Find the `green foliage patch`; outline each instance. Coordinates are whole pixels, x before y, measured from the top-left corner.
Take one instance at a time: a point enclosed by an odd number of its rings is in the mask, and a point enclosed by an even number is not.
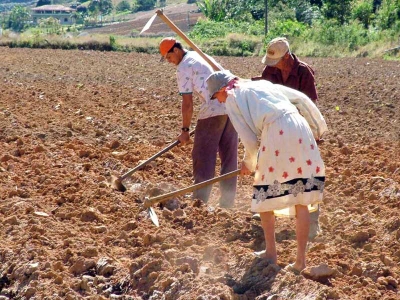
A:
[[[207,19],[200,19],[187,35],[206,52],[212,55],[223,55],[244,56],[264,54],[266,43],[278,36],[288,37],[292,49],[300,56],[362,56],[369,55],[398,57],[398,53],[394,51],[387,53],[385,49],[396,48],[400,41],[400,0],[268,0],[268,12],[267,25],[265,18],[265,0],[198,0],[196,3]],[[158,53],[158,45],[160,38],[130,38],[129,42],[120,37],[106,35],[103,39],[82,41],[78,39],[61,39],[66,33],[76,33],[78,26],[65,28],[53,20],[42,20],[36,28],[37,32],[33,32],[29,20],[29,12],[24,6],[15,6],[9,14],[0,16],[0,23],[4,33],[8,30],[20,32],[32,31],[31,38],[0,40],[1,43],[7,43],[11,46],[72,49],[89,49],[107,51],[131,51],[153,53]],[[74,13],[75,21],[80,27],[91,26],[98,26],[100,20],[111,20],[111,16],[128,14],[133,11],[153,9],[157,5],[162,5],[163,1],[149,0],[121,0],[114,8],[111,0],[79,0],[80,4],[85,3],[87,8]],[[56,34],[59,38],[49,37]],[[48,0],[41,0],[42,4]]]

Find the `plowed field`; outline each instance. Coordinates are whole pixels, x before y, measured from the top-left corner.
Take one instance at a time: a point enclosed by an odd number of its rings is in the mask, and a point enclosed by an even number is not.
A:
[[[141,32],[144,26],[155,13],[155,9],[150,11],[143,11],[133,14],[124,16],[128,21],[110,24],[106,26],[89,29],[84,30],[91,34],[111,34],[121,36],[127,36],[136,35]],[[184,32],[188,32],[202,15],[196,4],[192,4],[180,3],[181,4],[171,5],[163,8],[163,12],[178,28]],[[153,35],[168,35],[166,36],[177,35],[167,24],[158,17],[157,16],[152,23],[151,27],[140,36]]]
[[[159,56],[133,53],[18,49],[0,48],[0,299],[320,299],[400,299],[400,63],[366,58],[352,59],[305,58],[315,69],[320,99],[319,106],[330,128],[320,147],[327,169],[327,181],[320,218],[322,232],[308,245],[308,269],[298,276],[282,268],[294,261],[296,250],[294,220],[277,219],[278,267],[252,255],[263,248],[263,235],[259,222],[250,218],[251,178],[243,178],[233,210],[219,209],[217,183],[208,206],[193,202],[189,194],[154,208],[161,226],[154,226],[142,204],[144,198],[192,185],[191,145],[173,148],[125,181],[128,190],[122,193],[109,185],[111,175],[119,176],[173,142],[180,132],[180,101],[175,80],[175,67],[159,61]],[[261,58],[216,57],[223,66],[244,79],[258,75],[262,72]]]

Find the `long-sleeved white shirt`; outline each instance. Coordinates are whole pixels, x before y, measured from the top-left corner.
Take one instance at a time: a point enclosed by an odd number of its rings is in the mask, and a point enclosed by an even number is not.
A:
[[[228,115],[240,137],[245,149],[245,153],[244,162],[249,169],[254,171],[258,149],[258,139],[265,125],[273,122],[280,117],[287,113],[298,113],[298,109],[310,125],[315,138],[319,138],[327,129],[325,121],[320,112],[313,102],[304,94],[293,89],[280,85],[273,84],[267,81],[240,81],[237,88],[228,91],[228,97],[225,104]]]

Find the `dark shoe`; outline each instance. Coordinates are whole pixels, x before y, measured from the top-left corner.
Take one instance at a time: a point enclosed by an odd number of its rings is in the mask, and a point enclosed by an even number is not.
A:
[[[257,221],[261,221],[261,218],[259,213],[255,213],[257,214],[253,214],[252,219]]]

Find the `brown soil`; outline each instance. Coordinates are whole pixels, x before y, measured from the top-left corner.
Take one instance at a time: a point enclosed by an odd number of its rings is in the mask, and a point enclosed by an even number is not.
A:
[[[319,106],[327,121],[330,130],[320,148],[327,167],[327,181],[320,219],[322,232],[308,247],[308,270],[297,276],[280,268],[295,260],[296,246],[293,219],[277,219],[278,268],[252,255],[264,247],[260,223],[250,218],[251,178],[244,178],[233,210],[218,208],[218,190],[215,185],[209,206],[190,201],[190,195],[179,197],[166,205],[153,207],[161,224],[157,229],[142,206],[143,198],[192,185],[190,146],[173,148],[124,183],[130,188],[123,193],[109,186],[110,175],[118,176],[150,157],[174,140],[180,131],[180,97],[177,93],[174,66],[159,62],[159,56],[133,53],[17,49],[1,48],[0,75],[0,299],[319,299],[399,299],[400,261],[400,117],[399,62],[367,59],[305,59],[315,67],[320,99]],[[246,78],[261,74],[260,57],[248,58],[217,57],[220,63],[237,75]],[[312,267],[320,267],[318,275]]]

